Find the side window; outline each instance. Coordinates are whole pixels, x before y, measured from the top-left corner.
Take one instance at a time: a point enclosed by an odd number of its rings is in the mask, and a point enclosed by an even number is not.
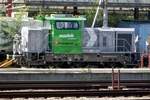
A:
[[[107,45],[107,37],[105,35],[103,38],[103,47],[106,47]]]

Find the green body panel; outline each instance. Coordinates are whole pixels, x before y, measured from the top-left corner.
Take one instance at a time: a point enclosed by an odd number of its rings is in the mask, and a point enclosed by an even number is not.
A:
[[[49,41],[49,46],[53,47],[52,48],[52,52],[55,54],[81,54],[82,52],[82,37],[84,22],[82,19],[69,17],[67,21],[65,16],[64,18],[59,18],[61,19],[56,18],[50,19],[51,26],[52,38],[52,46],[51,46]],[[78,23],[78,28],[76,29],[72,28],[68,29],[58,29],[56,26],[56,22],[67,22],[71,23],[73,22]],[[72,19],[74,20],[71,20]],[[50,42],[50,39],[49,40]]]
[[[52,50],[52,36],[51,32],[48,36],[48,41],[49,49]]]
[[[61,30],[54,28],[52,28],[52,50],[54,54],[78,54],[82,53],[82,32],[80,28],[77,30],[70,30],[72,29],[68,30]],[[55,20],[53,24],[54,26],[52,27],[55,27]],[[81,24],[80,21],[79,23]]]

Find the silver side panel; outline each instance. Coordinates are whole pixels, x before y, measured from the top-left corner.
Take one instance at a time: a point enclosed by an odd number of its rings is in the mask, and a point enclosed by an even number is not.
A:
[[[45,28],[43,32],[43,29],[39,28],[35,28],[23,27],[21,33],[21,43],[22,51],[25,52],[39,53],[44,52],[47,50],[48,44],[48,30],[47,32]]]
[[[134,38],[134,29],[132,28],[86,28],[84,29],[83,40],[83,52],[86,53],[93,53],[114,52],[132,52],[132,51],[134,48],[135,47],[133,42]]]

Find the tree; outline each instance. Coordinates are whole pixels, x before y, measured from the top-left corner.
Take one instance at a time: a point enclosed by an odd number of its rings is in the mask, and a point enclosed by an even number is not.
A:
[[[97,0],[93,5],[91,8],[90,6],[88,10],[88,8],[83,11],[83,13],[85,16],[87,20],[86,21],[86,25],[87,27],[91,27],[92,23],[93,23],[93,19],[94,19],[97,8],[97,7],[99,0]],[[102,15],[103,17],[102,9],[100,9],[96,20],[95,26],[101,26],[102,24]]]
[[[20,30],[22,26],[21,23],[22,25],[22,15],[24,15],[23,13],[28,9],[26,8],[27,9],[21,8],[23,9],[19,9],[18,13],[19,12],[17,16],[14,17],[16,18],[6,17],[1,17],[0,20],[0,27],[1,25],[0,33],[1,39],[6,40],[6,42],[1,44],[0,43],[0,48],[4,48],[13,50],[12,49],[13,45],[13,38],[15,35],[16,34],[20,34]]]
[[[127,16],[121,15],[115,12],[116,11],[111,12],[113,11],[110,11],[108,17],[108,23],[110,27],[117,27],[118,24],[121,20],[126,19],[132,19],[128,17],[130,16]],[[86,8],[83,14],[85,14],[87,19],[86,24],[86,26],[90,27],[92,24],[96,11],[99,0],[97,0],[97,1],[94,5],[94,6],[87,10]],[[95,26],[98,27],[102,27],[103,21],[103,9],[100,9],[96,20]]]

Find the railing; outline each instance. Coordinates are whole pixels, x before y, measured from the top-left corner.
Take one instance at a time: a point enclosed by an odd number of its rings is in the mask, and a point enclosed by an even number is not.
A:
[[[131,52],[132,50],[132,44],[131,44],[125,39],[118,39],[117,42],[118,42],[122,42],[120,46],[118,43],[117,43],[115,47],[115,45],[111,46],[101,47],[102,46],[92,47],[84,47],[82,48],[88,51],[102,52]]]
[[[136,3],[134,4],[139,3],[150,3],[150,0],[108,0],[109,3]]]
[[[150,5],[150,0],[108,0],[108,6],[111,7],[149,7]]]
[[[35,6],[39,5],[43,5],[58,6],[66,6],[64,5],[69,6],[91,6],[96,5],[97,0],[25,0],[25,3],[28,5],[35,5]]]
[[[93,3],[96,7],[97,6],[96,3],[98,0],[16,0],[18,1],[13,0],[16,1],[12,3],[15,4],[24,4],[37,6],[42,5],[57,6],[65,6],[63,5],[72,6],[74,5],[79,6],[93,6]],[[150,5],[150,0],[108,0],[108,5],[106,6],[111,7],[149,7]],[[6,1],[0,0],[0,4],[5,4],[8,2],[5,0]]]
[[[118,42],[122,42],[122,45],[121,46],[117,46],[117,49],[118,53],[119,52],[125,51],[123,52],[127,51],[131,51],[132,47],[132,43],[131,45],[126,39],[118,39]],[[122,49],[120,50],[118,50],[118,49]]]
[[[24,1],[28,4],[34,5],[36,4],[40,5],[44,5],[42,4],[57,6],[62,5],[66,4],[64,5],[69,5],[84,6],[93,6],[93,3],[97,6],[96,4],[98,4],[98,0],[26,0]],[[149,7],[150,5],[150,0],[108,0],[108,5],[106,6],[111,7]]]

